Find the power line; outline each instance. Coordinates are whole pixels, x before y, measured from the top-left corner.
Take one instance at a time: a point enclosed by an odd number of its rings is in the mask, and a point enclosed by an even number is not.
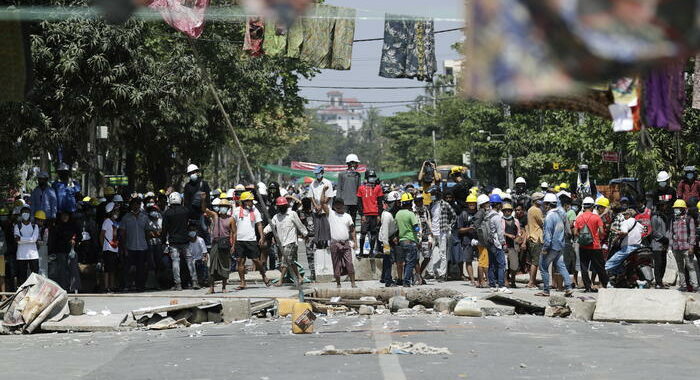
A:
[[[362,42],[379,41],[383,41],[384,39],[382,36],[381,38],[377,38],[361,39],[353,40],[353,42]],[[465,28],[461,27],[460,28],[456,28],[440,30],[434,32],[434,34],[438,34],[450,32],[455,31],[462,30]]]
[[[420,101],[418,100],[402,100],[400,101],[368,101],[364,102],[358,101],[358,103],[371,104],[384,104],[405,103],[416,103]],[[307,101],[314,102],[319,102],[328,103],[332,101],[328,99],[325,100],[313,99],[306,99]]]
[[[364,90],[389,90],[412,89],[425,89],[431,87],[431,85],[421,86],[413,86],[391,87],[392,86],[384,87],[372,87],[350,86],[323,86],[305,85],[303,86],[299,86],[299,88],[329,89],[341,89]],[[439,87],[455,87],[451,84],[447,84]]]

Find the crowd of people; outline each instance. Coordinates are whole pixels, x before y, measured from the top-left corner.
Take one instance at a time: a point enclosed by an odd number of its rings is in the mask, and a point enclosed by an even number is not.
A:
[[[279,268],[281,276],[274,285],[312,281],[318,276],[331,275],[339,288],[344,275],[355,288],[354,262],[369,258],[382,259],[381,283],[385,286],[409,286],[452,280],[467,281],[470,285],[507,293],[516,286],[516,274],[529,274],[526,287],[536,289],[537,295],[548,296],[553,287],[570,295],[575,287],[591,293],[604,286],[630,286],[618,279],[629,274],[630,258],[645,249],[652,254],[653,275],[631,275],[632,285],[664,287],[667,252],[671,251],[678,267],[678,285],[681,290],[700,291],[698,260],[698,215],[700,184],[695,166],[684,167],[684,176],[673,189],[668,172],[659,172],[655,191],[631,196],[600,193],[587,165],[580,165],[576,185],[543,183],[536,189],[529,188],[524,178],[518,178],[513,189],[503,190],[486,185],[476,186],[462,167],[456,166],[443,175],[430,160],[422,165],[417,184],[393,185],[382,183],[375,170],[358,171],[360,160],[353,153],[346,158],[347,170],[338,174],[337,185],[328,180],[321,165],[314,170],[315,179],[282,187],[277,182],[237,185],[227,190],[211,189],[197,165],[188,165],[185,185],[155,192],[123,194],[107,186],[99,197],[82,194],[79,183],[72,180],[70,166],[61,163],[57,169],[58,178],[51,184],[47,172],[37,174],[37,188],[0,208],[0,251],[3,255],[0,286],[12,292],[33,272],[47,276],[69,291],[135,291],[208,287],[212,294],[218,281],[225,293],[231,271],[239,273],[238,289],[245,289],[248,270],[258,270],[265,285],[272,285],[266,271]],[[322,274],[318,260],[331,260],[332,271]],[[307,271],[299,263],[300,244],[306,253]],[[91,272],[96,280],[89,288],[80,283]],[[541,274],[542,286],[538,289],[537,272]]]

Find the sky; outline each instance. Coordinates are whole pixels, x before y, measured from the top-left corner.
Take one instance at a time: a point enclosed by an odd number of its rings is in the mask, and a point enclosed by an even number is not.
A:
[[[435,21],[435,30],[440,30],[463,27],[464,0],[326,0],[327,4],[357,9],[355,39],[379,38],[383,37],[384,25],[384,13],[433,17]],[[344,87],[381,87],[424,86],[426,82],[408,79],[393,79],[383,78],[378,75],[383,41],[356,42],[353,47],[352,69],[348,71],[324,70],[310,81],[304,80],[300,85]],[[412,100],[424,93],[423,89],[377,90],[365,90],[336,88],[346,97],[357,98],[360,102],[377,101]],[[451,49],[451,45],[463,39],[464,35],[461,31],[436,34],[436,56],[439,69],[438,73],[443,73],[443,60],[459,59],[459,54]],[[326,93],[334,89],[324,89],[302,88],[301,95],[308,99],[327,99]],[[389,104],[375,104],[380,110],[382,114],[387,115],[406,110],[403,105]],[[325,103],[309,102],[307,107],[316,107]]]

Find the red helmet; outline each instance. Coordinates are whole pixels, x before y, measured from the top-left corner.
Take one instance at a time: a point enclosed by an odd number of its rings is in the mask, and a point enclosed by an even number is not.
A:
[[[281,206],[288,205],[288,202],[286,198],[281,196],[277,198],[276,199],[276,204],[277,206]]]

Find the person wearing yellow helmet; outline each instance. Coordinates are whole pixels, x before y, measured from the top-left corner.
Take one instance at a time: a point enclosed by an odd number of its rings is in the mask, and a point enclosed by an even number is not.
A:
[[[420,230],[420,222],[416,214],[412,211],[413,203],[413,196],[408,193],[404,193],[401,197],[401,208],[395,216],[398,232],[399,244],[401,248],[396,258],[396,263],[398,279],[397,282],[402,283],[404,287],[410,287],[413,283],[413,275],[418,259],[417,255],[418,251],[417,245],[418,241],[418,233]]]
[[[693,217],[688,214],[688,207],[686,201],[682,199],[677,199],[673,205],[673,212],[674,216],[671,225],[669,233],[669,244],[672,251],[678,267],[679,282],[681,291],[698,291],[700,288],[696,270],[697,264],[697,259],[695,255],[695,249],[697,241],[696,230],[696,223]],[[686,288],[686,283],[690,283],[692,290]],[[687,282],[685,274],[686,269],[688,274]]]
[[[55,219],[57,211],[58,204],[55,190],[50,186],[48,184],[49,177],[47,172],[42,171],[37,176],[38,185],[33,190],[30,196],[31,213],[33,216],[36,211],[41,210],[45,212],[48,219]]]
[[[456,223],[456,229],[457,233],[455,237],[456,246],[452,248],[459,251],[453,253],[452,258],[454,262],[458,263],[460,272],[460,279],[467,280],[474,286],[478,286],[474,277],[472,263],[476,255],[475,250],[477,248],[472,245],[472,241],[477,238],[476,234],[475,225],[477,210],[478,197],[475,193],[467,196],[466,203],[466,208],[458,215]],[[466,263],[466,267],[467,277],[464,276],[464,267],[463,263]]]
[[[259,210],[254,205],[254,196],[252,192],[246,191],[241,194],[240,199],[241,205],[233,210],[233,247],[237,260],[237,267],[240,280],[239,290],[246,289],[245,268],[245,263],[247,259],[251,259],[260,273],[265,284],[269,287],[270,281],[266,275],[264,266],[260,258],[260,249],[265,246],[265,236],[262,225],[262,216]]]
[[[458,214],[467,207],[465,200],[470,193],[470,188],[474,187],[471,178],[465,178],[465,167],[458,166],[453,168],[451,172],[451,176],[455,182],[455,186],[452,187],[452,193],[456,201],[457,210],[454,211]]]

